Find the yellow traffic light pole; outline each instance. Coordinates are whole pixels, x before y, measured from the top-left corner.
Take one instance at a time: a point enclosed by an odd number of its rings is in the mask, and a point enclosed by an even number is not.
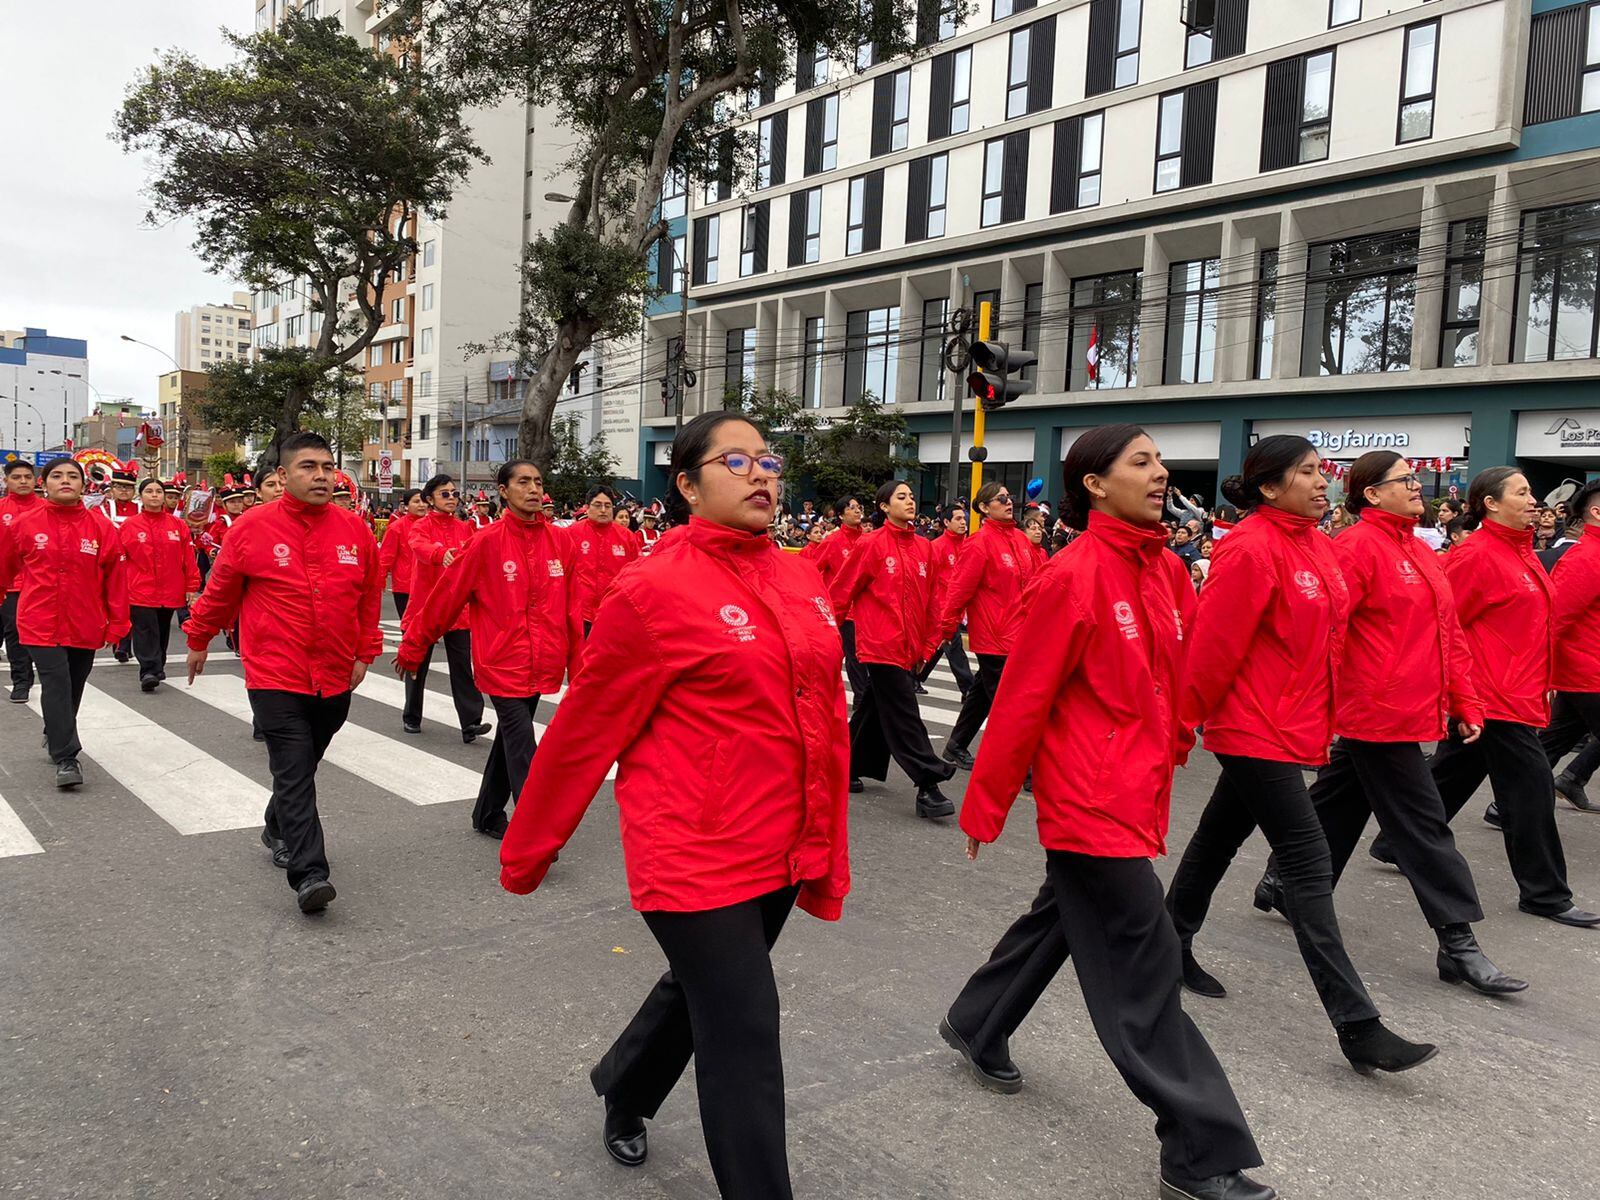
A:
[[[969,501],[971,512],[969,526],[975,532],[981,523],[981,516],[976,506],[976,498],[983,481],[983,462],[972,461]],[[974,421],[973,448],[981,448],[984,444],[986,411],[981,400],[976,400]],[[992,301],[982,301],[979,310],[979,320],[978,341],[984,342],[990,339],[992,316]]]

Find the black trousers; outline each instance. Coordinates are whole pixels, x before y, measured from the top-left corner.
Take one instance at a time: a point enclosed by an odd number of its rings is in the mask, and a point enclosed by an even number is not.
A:
[[[968,749],[990,713],[1006,660],[1006,656],[977,653],[978,671],[973,685],[964,698],[955,724],[947,742],[947,750],[951,748]]]
[[[885,780],[891,756],[919,788],[951,778],[954,768],[935,754],[917,704],[912,671],[879,663],[867,663],[866,667],[870,682],[865,694],[859,697],[850,717],[851,777]]]
[[[0,603],[0,635],[3,639],[8,661],[11,681],[14,687],[31,687],[34,681],[34,672],[31,658],[21,642],[17,625],[17,609],[21,592],[8,592]]]
[[[1600,738],[1600,693],[1576,692],[1558,692],[1554,700],[1550,725],[1538,735],[1552,767],[1556,766],[1563,757],[1575,749],[1587,738]]]
[[[481,831],[495,814],[504,814],[507,804],[519,796],[526,779],[536,747],[534,718],[539,698],[537,694],[530,697],[489,696],[497,715],[497,724],[472,817],[473,828]]]
[[[135,605],[130,607],[132,651],[138,662],[141,681],[151,678],[162,680],[166,678],[165,664],[169,646],[172,623],[176,609],[172,608]]]
[[[441,640],[445,648],[449,672],[452,697],[461,728],[480,723],[484,712],[484,702],[474,680],[471,662],[470,632],[465,629],[446,632]],[[402,717],[408,722],[421,723],[427,676],[436,646],[429,646],[415,674],[405,680],[406,696]]]
[[[787,1162],[783,1072],[779,1034],[779,999],[769,954],[794,904],[799,889],[788,887],[739,904],[701,912],[645,912],[643,918],[668,959],[669,968],[590,1076],[597,1093],[628,1114],[652,1119],[693,1056],[704,1138],[720,1195],[729,1200],[788,1200],[792,1195]]]
[[[1329,846],[1298,765],[1238,756],[1217,754],[1222,773],[1172,880],[1166,901],[1180,940],[1188,946],[1202,925],[1215,890],[1236,853],[1258,826],[1274,852],[1283,890],[1285,910],[1295,934],[1300,952],[1329,1019],[1338,1025],[1379,1015],[1344,947],[1332,900],[1333,876]]]
[[[392,594],[397,612],[397,617],[403,618],[406,611],[409,599],[409,593],[394,592]]]
[[[857,659],[855,629],[853,621],[845,620],[838,623],[843,650],[846,674],[852,694],[851,699],[852,711],[860,705],[870,687],[870,677],[866,667]]]
[[[1600,767],[1600,738],[1590,737],[1582,742],[1577,749],[1577,753],[1565,769],[1565,773],[1570,775],[1581,785],[1586,785]]]
[[[1470,867],[1455,844],[1439,792],[1420,745],[1413,743],[1378,743],[1339,738],[1332,747],[1329,764],[1321,769],[1309,793],[1328,842],[1335,887],[1366,827],[1369,815],[1376,815],[1389,851],[1411,884],[1422,913],[1431,928],[1482,921],[1483,914]]]
[[[1485,721],[1482,737],[1470,745],[1463,742],[1458,733],[1441,743],[1429,763],[1449,820],[1457,814],[1488,777],[1500,815],[1507,856],[1519,890],[1519,908],[1540,915],[1561,912],[1573,905],[1563,850],[1555,817],[1555,794],[1549,759],[1539,737],[1539,731],[1527,725],[1492,719]]]
[[[964,698],[974,683],[974,675],[968,660],[961,636],[959,632],[942,646],[921,672],[920,680],[925,681],[932,675],[938,660],[942,656],[946,659],[957,682],[958,687]]]
[[[40,698],[49,753],[54,763],[77,758],[82,752],[76,720],[86,682],[93,668],[95,650],[73,647],[28,645],[25,649],[37,671],[41,688]]]
[[[325,751],[348,715],[352,693],[320,697],[278,690],[254,689],[248,693],[257,726],[265,737],[274,788],[264,816],[268,836],[283,839],[289,850],[288,883],[296,888],[307,878],[327,878],[329,873],[321,824],[316,805],[315,775]]]

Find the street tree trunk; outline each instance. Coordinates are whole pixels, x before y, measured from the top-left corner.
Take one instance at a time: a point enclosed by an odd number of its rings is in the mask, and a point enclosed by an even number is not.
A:
[[[553,452],[552,426],[554,411],[562,389],[581,357],[592,346],[598,327],[593,321],[570,318],[557,325],[552,345],[541,361],[528,389],[518,429],[518,455],[531,459],[545,475],[551,472]]]

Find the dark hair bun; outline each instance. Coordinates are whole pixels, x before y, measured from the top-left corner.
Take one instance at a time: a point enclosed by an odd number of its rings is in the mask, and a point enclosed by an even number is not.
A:
[[[1221,481],[1219,490],[1224,499],[1240,509],[1250,507],[1256,502],[1251,499],[1242,475],[1232,475]]]

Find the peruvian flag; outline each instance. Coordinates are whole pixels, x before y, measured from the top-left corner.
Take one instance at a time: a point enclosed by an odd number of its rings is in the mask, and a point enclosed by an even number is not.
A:
[[[1091,329],[1086,355],[1086,370],[1088,381],[1098,383],[1099,347],[1098,328],[1096,324]]]

